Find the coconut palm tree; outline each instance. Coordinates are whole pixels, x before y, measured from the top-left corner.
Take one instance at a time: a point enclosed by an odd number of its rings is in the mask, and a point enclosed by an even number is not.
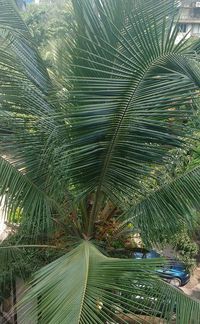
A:
[[[193,209],[199,208],[200,170],[198,166],[182,176],[153,189],[146,189],[145,183],[156,177],[155,170],[168,162],[169,156],[178,149],[187,145],[187,139],[193,133],[192,122],[198,114],[200,78],[199,51],[198,43],[188,44],[186,39],[177,42],[178,26],[178,1],[138,0],[73,0],[75,19],[73,39],[62,39],[54,54],[54,65],[51,70],[47,70],[37,50],[31,40],[31,36],[11,0],[0,0],[0,142],[0,195],[5,198],[8,221],[16,221],[16,211],[19,216],[20,230],[26,233],[30,244],[34,248],[40,247],[62,249],[63,255],[37,272],[29,283],[26,295],[20,305],[24,315],[21,322],[25,323],[33,317],[43,324],[94,323],[128,323],[128,317],[134,316],[136,322],[141,323],[140,313],[163,317],[170,321],[175,312],[177,324],[200,323],[200,304],[155,276],[155,268],[163,264],[163,260],[141,260],[121,259],[109,257],[104,249],[108,235],[108,221],[112,219],[116,223],[110,239],[119,237],[131,221],[148,244],[158,243],[162,235],[172,234],[183,224],[189,228],[195,224]],[[1,264],[11,257],[16,257],[20,249],[20,245],[1,247]],[[64,244],[55,239],[61,230],[64,234]],[[23,305],[37,299],[31,308]],[[99,235],[99,227],[104,227],[103,235]]]

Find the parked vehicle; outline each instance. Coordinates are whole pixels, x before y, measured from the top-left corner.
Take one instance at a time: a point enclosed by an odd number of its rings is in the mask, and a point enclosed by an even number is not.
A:
[[[171,284],[177,287],[183,286],[187,284],[189,282],[190,278],[190,274],[182,262],[178,261],[175,259],[170,259],[170,261],[168,265],[163,265],[163,267],[157,270],[158,275]],[[159,253],[153,250],[148,250],[140,248],[135,248],[137,249],[133,249],[130,256],[136,259],[151,258],[160,258],[161,256]]]

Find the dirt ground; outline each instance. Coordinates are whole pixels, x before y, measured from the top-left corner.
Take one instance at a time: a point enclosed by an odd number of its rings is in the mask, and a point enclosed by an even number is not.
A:
[[[200,264],[195,270],[191,277],[190,281],[189,282],[186,286],[182,287],[182,289],[186,294],[191,296],[192,297],[196,298],[200,300]]]

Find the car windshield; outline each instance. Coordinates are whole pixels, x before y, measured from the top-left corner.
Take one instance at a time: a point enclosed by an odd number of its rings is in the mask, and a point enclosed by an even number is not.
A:
[[[179,263],[174,263],[171,265],[171,269],[182,270],[186,269],[185,268],[185,266],[183,264]]]
[[[133,254],[133,256],[134,258],[139,259],[144,258],[144,253],[142,252],[135,251]]]
[[[148,251],[144,249],[145,250],[137,250],[132,253],[132,257],[136,259],[149,258],[159,258],[160,256],[160,254],[153,250]]]
[[[160,254],[153,250],[149,251],[146,255],[146,258],[159,258],[160,256]]]

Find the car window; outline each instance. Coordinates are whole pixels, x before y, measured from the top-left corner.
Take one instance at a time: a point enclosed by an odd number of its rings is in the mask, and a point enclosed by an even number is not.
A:
[[[183,264],[177,263],[175,263],[171,265],[171,269],[175,269],[179,271],[185,270],[185,266]]]
[[[146,255],[146,258],[159,258],[160,256],[160,254],[155,251],[151,250],[153,251],[149,251]]]
[[[134,253],[133,251],[132,257],[136,259],[142,259],[144,256],[145,255],[141,252],[139,252],[135,251]]]

